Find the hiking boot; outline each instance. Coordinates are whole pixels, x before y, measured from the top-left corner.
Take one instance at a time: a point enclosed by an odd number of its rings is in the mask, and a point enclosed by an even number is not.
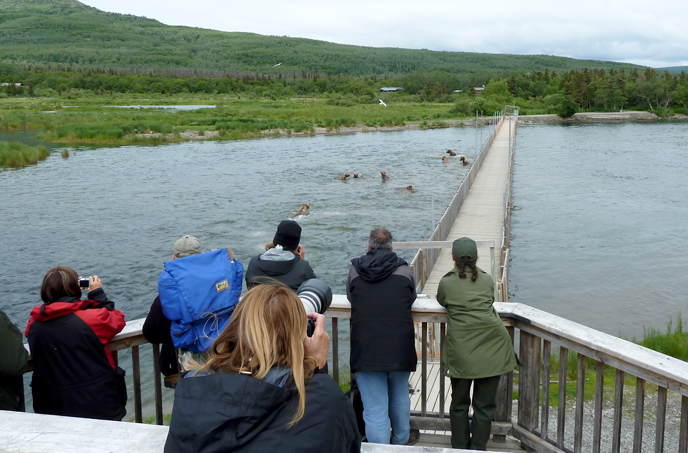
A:
[[[406,444],[407,445],[414,445],[418,442],[420,437],[420,433],[418,429],[411,429],[410,432],[409,439]]]

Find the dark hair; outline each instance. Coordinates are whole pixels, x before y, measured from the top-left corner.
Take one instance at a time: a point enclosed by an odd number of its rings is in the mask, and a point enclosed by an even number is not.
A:
[[[476,263],[477,263],[477,258],[470,259],[466,257],[467,258],[461,258],[455,261],[455,265],[459,270],[459,277],[463,279],[466,278],[465,269],[466,265],[470,269],[472,273],[471,280],[473,282],[477,280],[478,274]]]
[[[63,297],[70,296],[80,297],[81,293],[81,289],[79,285],[79,279],[78,275],[72,268],[65,266],[59,266],[49,270],[45,275],[41,287],[41,298],[46,304],[50,304]]]
[[[392,245],[393,237],[391,232],[385,228],[374,228],[370,233],[368,241],[368,245],[372,249],[380,248],[383,249],[391,249]]]

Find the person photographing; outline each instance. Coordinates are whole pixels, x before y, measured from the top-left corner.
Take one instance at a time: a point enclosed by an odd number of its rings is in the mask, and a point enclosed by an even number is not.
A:
[[[59,266],[45,273],[40,293],[44,303],[33,308],[25,332],[31,351],[34,368],[32,383],[33,406],[36,413],[110,420],[121,420],[126,413],[125,405],[127,398],[124,371],[116,365],[107,344],[125,327],[125,315],[114,308],[114,302],[107,300],[100,277],[95,275],[82,280],[71,267]],[[82,285],[88,288],[88,298],[81,301]]]
[[[289,452],[315,451],[322,452],[360,452],[360,439],[352,406],[329,375],[319,372],[326,364],[330,336],[324,331],[325,315],[313,313],[306,314],[303,301],[289,287],[279,284],[260,284],[248,291],[240,301],[226,329],[218,336],[211,349],[211,356],[199,370],[186,373],[177,385],[170,428],[164,452],[272,451]],[[306,336],[308,318],[315,321],[313,336]]]

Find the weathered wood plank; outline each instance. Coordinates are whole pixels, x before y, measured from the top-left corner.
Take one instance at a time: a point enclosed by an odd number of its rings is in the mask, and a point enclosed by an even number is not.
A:
[[[20,453],[36,452],[51,453],[79,453],[95,451],[117,453],[162,453],[169,427],[150,425],[89,419],[16,412],[0,411],[0,451]]]
[[[556,445],[560,448],[563,449],[565,445],[565,433],[566,411],[566,388],[568,369],[568,349],[564,347],[560,347],[560,360],[559,379],[558,410],[557,433],[557,441]]]
[[[521,360],[524,365],[519,372],[518,424],[523,427],[531,431],[537,428],[539,417],[539,381],[540,359],[540,338],[530,334],[521,330],[520,335],[520,354]]]
[[[665,422],[666,418],[667,389],[663,387],[658,387],[658,398],[657,405],[655,439],[655,453],[664,453]]]
[[[600,453],[601,443],[602,419],[603,394],[604,392],[604,363],[600,362],[596,362],[596,385],[594,407],[593,436],[593,453]]]
[[[394,242],[394,248],[398,250],[407,249],[451,249],[453,245],[453,241],[418,241],[414,242]],[[496,246],[494,241],[476,241],[477,248],[488,248]]]
[[[513,425],[512,430],[512,435],[524,445],[536,452],[541,453],[561,453],[564,451],[537,436],[536,434],[532,433],[524,428],[517,425]]]
[[[612,434],[612,447],[611,451],[614,453],[619,453],[621,442],[620,443],[623,405],[623,396],[624,380],[625,374],[623,370],[616,369],[615,393],[614,416]]]
[[[542,398],[541,421],[541,432],[540,436],[544,439],[548,439],[549,409],[550,375],[551,371],[551,342],[545,340],[543,346],[543,362],[542,385]]]
[[[643,430],[644,412],[645,390],[645,382],[642,378],[637,378],[636,387],[635,415],[634,428],[633,453],[642,453],[642,442]]]
[[[160,349],[159,344],[152,344],[153,352],[154,371],[155,391],[155,403],[156,425],[163,425],[162,391],[161,374],[160,365]]]
[[[574,437],[574,453],[581,453],[582,449],[583,421],[584,394],[585,386],[585,361],[586,357],[579,353],[577,359],[577,389],[575,414]]]
[[[332,350],[333,372],[333,377],[334,381],[338,384],[340,383],[339,376],[339,347],[338,324],[338,318],[332,318]]]
[[[140,368],[139,353],[139,347],[135,345],[132,349],[132,364],[134,384],[135,404],[135,423],[142,423],[142,413],[141,390]]]
[[[688,397],[684,396],[682,397],[681,412],[681,416],[679,438],[679,452],[684,452],[688,451]]]
[[[427,323],[422,323],[421,327],[422,331],[422,357],[421,355],[422,363],[421,362],[422,369],[421,394],[421,415],[425,416],[427,412],[427,368]]]
[[[439,378],[440,382],[439,401],[439,407],[440,419],[445,417],[445,375],[444,369],[440,366]],[[440,326],[440,351],[444,351],[444,344],[446,337],[446,324],[442,323]]]

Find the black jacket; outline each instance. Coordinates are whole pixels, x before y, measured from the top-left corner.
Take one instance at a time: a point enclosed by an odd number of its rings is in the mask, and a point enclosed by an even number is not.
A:
[[[209,375],[190,377],[181,380],[177,385],[169,433],[164,449],[165,453],[182,452],[269,452],[356,453],[360,451],[360,438],[352,405],[332,379],[326,374],[318,373],[306,383],[306,405],[304,417],[295,425],[288,429],[288,424],[294,416],[298,402],[298,394],[292,382],[287,382],[285,386],[268,383],[269,379],[260,380],[247,375],[232,373],[217,373]]]
[[[271,249],[264,254],[253,257],[250,261],[245,276],[246,283],[248,290],[260,283],[269,283],[271,279],[276,280],[288,286],[296,291],[303,282],[316,277],[308,261],[303,260],[291,252],[281,251]],[[276,259],[267,259],[269,256]]]
[[[22,393],[23,389],[22,380],[22,376],[25,370],[27,363],[28,354],[22,343],[22,335],[19,329],[12,323],[4,312],[0,311],[0,410],[12,410],[17,411],[21,409]]]
[[[75,297],[65,297],[55,302],[34,307],[25,332],[30,346],[34,368],[32,380],[33,405],[36,413],[111,420],[121,420],[126,413],[125,405],[127,400],[124,370],[116,366],[107,345],[112,338],[125,327],[124,314],[114,308],[114,303],[107,299],[101,288],[89,293],[89,300],[80,300]]]
[[[350,360],[351,372],[366,371],[415,371],[417,362],[414,340],[414,328],[411,308],[416,298],[415,282],[411,269],[404,260],[388,249],[373,249],[363,256],[352,260],[352,264],[347,281],[347,297],[351,304],[351,347]]]
[[[161,351],[159,359],[160,370],[164,376],[170,376],[180,372],[179,367],[177,353],[172,340],[170,331],[171,323],[164,315],[159,296],[157,296],[154,301],[146,318],[143,325],[142,332],[146,340],[151,343],[161,344]]]

